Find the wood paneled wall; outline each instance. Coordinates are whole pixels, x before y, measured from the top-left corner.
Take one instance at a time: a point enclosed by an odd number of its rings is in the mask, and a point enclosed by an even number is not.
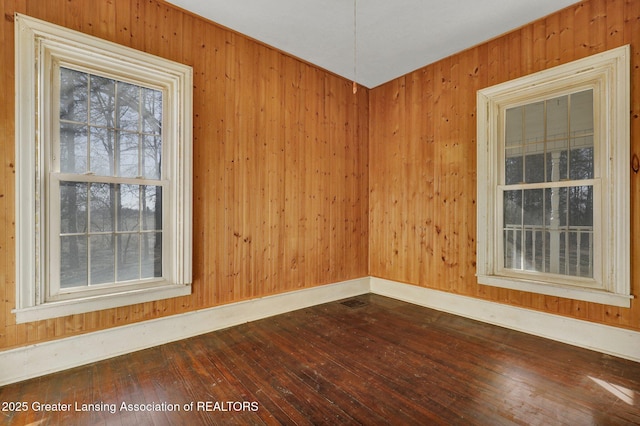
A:
[[[631,119],[632,153],[640,154],[640,0],[593,0],[580,3],[505,35],[443,60],[370,91],[370,275],[450,292],[632,329],[640,330],[640,182],[640,175],[631,173],[631,189],[632,291],[636,298],[629,309],[613,307],[478,285],[475,276],[476,240],[476,90],[626,44],[632,46],[632,92]]]
[[[631,310],[478,285],[475,278],[476,144],[475,92],[479,89],[627,43],[632,44],[632,152],[640,154],[640,2],[635,0],[596,0],[586,1],[371,90],[362,89],[354,96],[349,82],[157,0],[0,0],[3,15],[0,20],[0,82],[0,239],[0,350],[281,292],[371,275],[426,287],[627,328],[640,330],[640,301],[634,299]],[[20,12],[187,64],[194,67],[194,283],[192,296],[19,325],[11,311],[15,305],[14,77],[13,12]],[[640,294],[640,175],[632,174],[632,289],[637,298]]]
[[[0,78],[2,82],[0,113],[0,350],[241,300],[367,276],[368,246],[368,92],[362,89],[354,96],[349,82],[160,1],[152,0],[0,0],[3,15],[0,21]],[[193,66],[194,72],[194,280],[192,296],[18,325],[11,311],[15,306],[14,76],[13,21],[15,11]]]

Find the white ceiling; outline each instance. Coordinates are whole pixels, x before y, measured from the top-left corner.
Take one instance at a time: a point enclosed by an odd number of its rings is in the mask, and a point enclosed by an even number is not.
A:
[[[371,88],[516,28],[577,2],[576,0],[354,0],[336,0],[166,0],[171,3],[327,70]],[[354,33],[356,42],[354,49]]]

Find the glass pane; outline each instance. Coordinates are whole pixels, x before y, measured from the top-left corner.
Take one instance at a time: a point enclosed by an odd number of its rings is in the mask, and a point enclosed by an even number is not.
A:
[[[544,182],[545,177],[544,158],[544,153],[528,155],[525,158],[525,183],[537,183]]]
[[[557,182],[567,179],[568,167],[568,150],[564,149],[565,150],[555,150],[546,154],[546,182]]]
[[[552,228],[563,227],[567,225],[568,192],[568,188],[549,188],[544,190],[545,192],[545,225]]]
[[[505,191],[503,196],[503,200],[504,222],[505,226],[510,225],[516,225],[520,226],[522,223],[522,197],[523,191],[519,190],[515,190],[513,191]]]
[[[94,183],[90,184],[91,226],[90,232],[94,233],[99,232],[111,232],[114,230],[115,214],[115,187],[111,184]]]
[[[569,274],[573,276],[578,276],[588,278],[593,278],[593,231],[586,229],[580,229],[570,234],[568,245],[572,254],[569,263]]]
[[[125,177],[137,177],[140,175],[139,171],[139,134],[127,132],[118,132],[118,165],[119,167],[118,176]]]
[[[524,190],[523,212],[524,224],[527,225],[542,225],[544,222],[544,189],[532,189],[530,190]]]
[[[60,288],[66,288],[84,286],[88,286],[87,267],[87,236],[62,236],[60,239]]]
[[[524,108],[520,107],[508,109],[506,112],[505,137],[505,142],[506,146],[521,145],[523,144],[522,129],[523,131],[523,109]]]
[[[162,140],[161,136],[143,135],[143,169],[144,177],[148,179],[161,179],[161,164],[162,144]]]
[[[162,99],[162,92],[153,89],[143,88],[142,91],[142,102],[143,106],[142,110],[143,120],[143,132],[157,135],[161,135],[162,114],[163,110]]]
[[[594,177],[594,159],[593,155],[594,151],[592,147],[589,148],[571,149],[570,166],[570,179],[574,180],[591,179]],[[590,136],[586,139],[592,139]]]
[[[143,214],[142,215],[142,230],[162,230],[162,187],[158,186],[141,186],[141,197]]]
[[[61,123],[60,132],[60,171],[64,173],[85,173],[87,170],[87,133],[86,126],[82,125],[66,123]]]
[[[101,176],[114,176],[114,138],[113,131],[101,128],[91,127],[90,130],[90,145],[91,149],[90,160],[90,171]]]
[[[141,236],[141,278],[162,277],[162,233],[143,233]]]
[[[139,279],[140,273],[140,259],[139,234],[124,234],[118,235],[118,258],[117,281],[125,281]]]
[[[593,133],[593,90],[590,89],[582,92],[572,94],[570,99],[571,105],[570,109],[571,117],[571,123],[570,128],[572,136],[579,136]]]
[[[593,227],[593,186],[579,186],[569,188],[569,226],[574,227]]]
[[[524,179],[523,178],[523,162],[522,151],[520,147],[513,149],[506,149],[505,168],[505,184],[509,185],[514,184],[522,183]]]
[[[104,77],[91,75],[90,80],[90,124],[112,128],[114,127],[115,93],[115,81]]]
[[[130,231],[139,229],[140,213],[140,185],[123,185],[125,184],[119,186],[120,190],[119,192],[120,196],[117,212],[118,222],[118,231]]]
[[[521,253],[522,249],[522,226],[515,226],[513,227],[505,227],[504,232],[504,266],[508,269],[521,269],[522,261]]]
[[[544,141],[544,103],[543,101],[525,105],[525,134],[524,136],[525,142],[529,144]]]
[[[140,87],[128,83],[118,82],[117,97],[117,111],[118,123],[117,125],[119,129],[137,132],[140,130],[140,116],[139,112],[140,94]]]
[[[60,182],[60,216],[61,234],[67,234],[82,233],[86,232],[87,224],[87,183],[64,182]]]
[[[87,104],[88,82],[88,74],[82,72],[60,67],[60,119],[65,120],[74,121],[87,124],[88,118],[87,114],[88,110]]]
[[[91,284],[96,284],[113,283],[115,276],[114,236],[110,234],[108,235],[96,235],[90,236],[90,247],[91,265],[90,269],[91,279]]]
[[[566,139],[568,135],[568,95],[546,100],[546,125],[547,129],[546,139],[551,140]]]
[[[567,256],[568,268],[568,274],[583,277],[593,277],[593,188],[590,186],[570,187],[569,192],[570,201],[569,206],[569,232]]]

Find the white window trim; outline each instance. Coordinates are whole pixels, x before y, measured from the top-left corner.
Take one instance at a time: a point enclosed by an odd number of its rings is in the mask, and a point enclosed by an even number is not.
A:
[[[18,323],[70,315],[191,294],[192,270],[192,73],[191,67],[61,27],[17,13],[15,22],[16,64],[16,127],[15,132],[17,173],[16,178],[16,306],[14,312]],[[163,203],[163,217],[168,215],[163,232],[163,279],[131,286],[115,286],[112,292],[102,294],[90,292],[68,300],[46,300],[47,263],[58,255],[47,253],[48,237],[47,211],[49,147],[54,142],[52,124],[48,118],[52,111],[50,103],[51,71],[53,61],[79,65],[88,64],[93,71],[97,69],[121,79],[127,75],[135,75],[141,81],[150,81],[162,88],[167,98],[165,114],[168,118],[163,129],[164,158],[169,160],[163,166],[163,177],[167,182],[168,190]]]
[[[499,287],[623,307],[629,307],[633,297],[630,293],[630,130],[629,114],[630,100],[630,49],[628,45],[477,91],[477,98],[477,275],[478,283]],[[502,232],[497,229],[497,215],[501,213],[501,201],[496,195],[499,182],[500,135],[499,116],[503,106],[538,98],[543,94],[552,94],[565,92],[589,85],[597,86],[603,98],[603,107],[600,115],[595,117],[601,127],[602,136],[605,146],[598,149],[605,160],[600,163],[600,170],[602,213],[600,218],[594,211],[594,227],[600,227],[602,238],[599,255],[602,259],[602,267],[600,289],[583,287],[560,282],[550,283],[536,273],[510,275],[499,271],[501,255],[499,248]]]

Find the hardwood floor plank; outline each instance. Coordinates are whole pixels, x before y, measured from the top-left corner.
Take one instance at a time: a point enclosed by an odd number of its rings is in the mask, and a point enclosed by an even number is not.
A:
[[[0,424],[151,425],[340,425],[416,424],[513,425],[547,424],[562,425],[617,425],[640,424],[640,364],[375,295],[366,295],[348,300],[321,305],[246,324],[0,388],[0,401],[27,401],[28,411],[0,411]],[[70,405],[70,411],[35,410],[36,403]],[[76,411],[76,406],[95,404],[100,409]],[[136,403],[138,409],[125,409]]]

